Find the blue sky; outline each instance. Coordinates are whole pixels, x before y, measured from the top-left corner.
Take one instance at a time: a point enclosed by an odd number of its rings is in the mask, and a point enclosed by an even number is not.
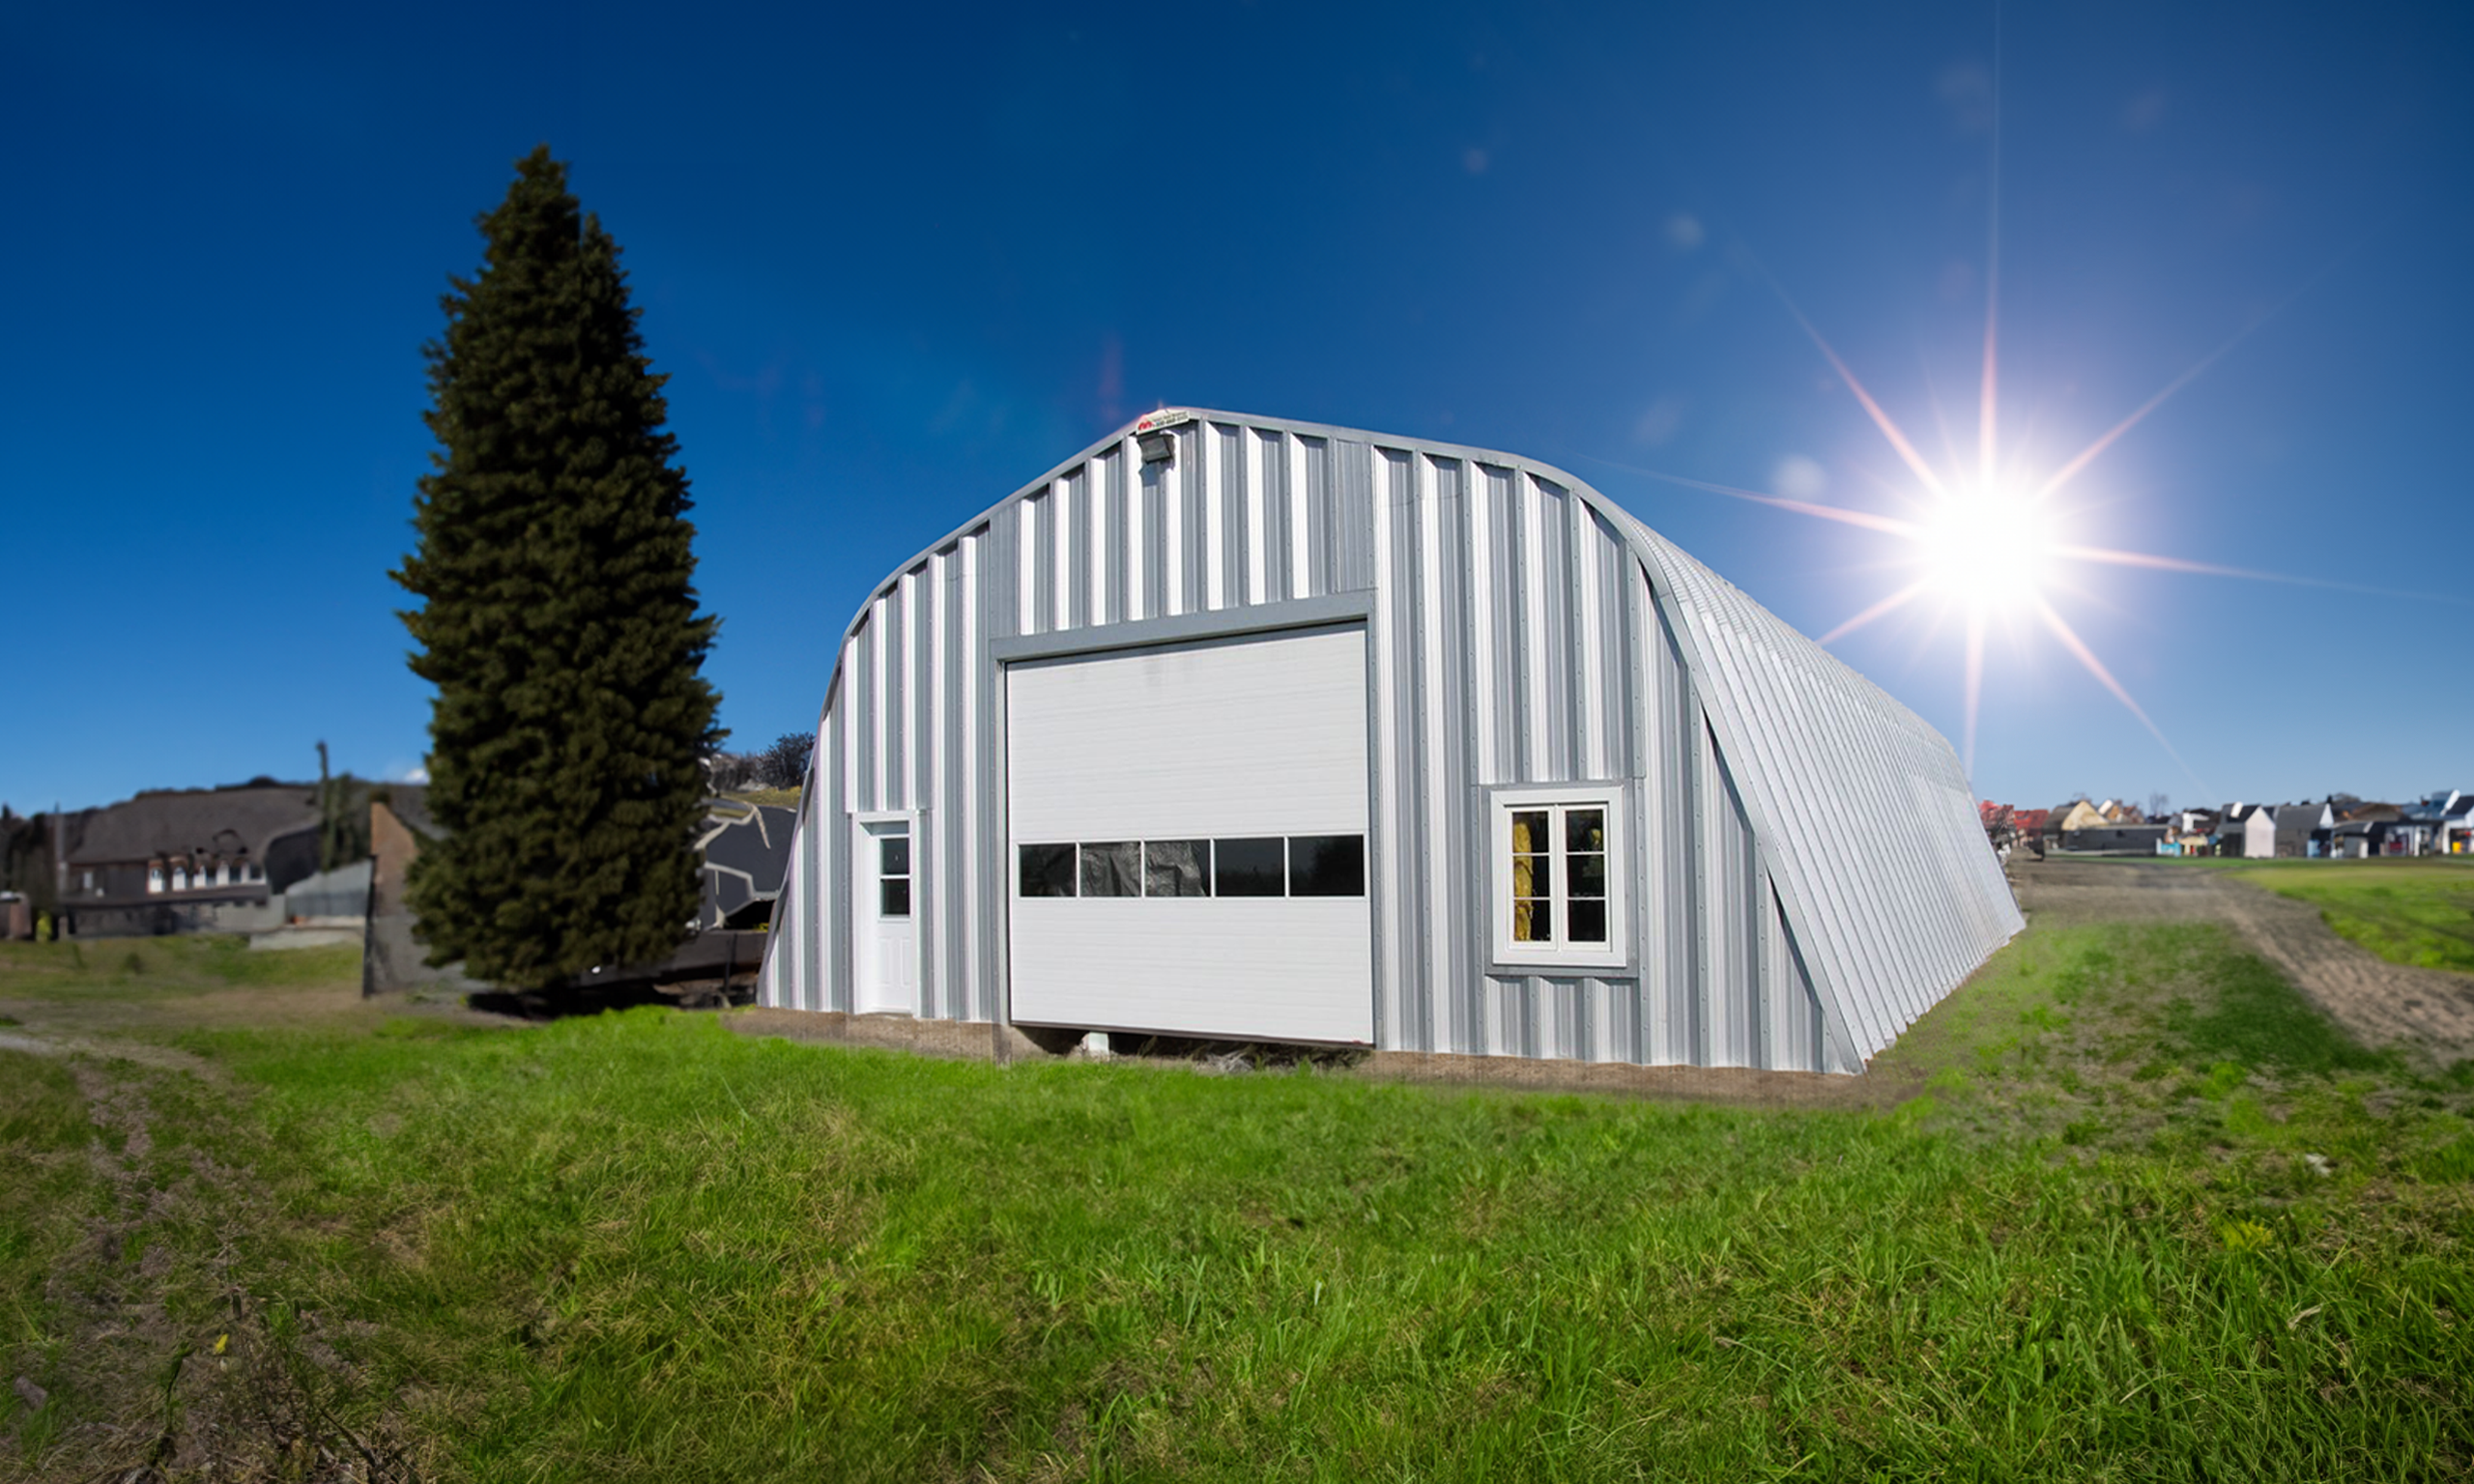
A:
[[[364,777],[417,767],[428,715],[389,583],[428,448],[421,348],[519,155],[547,140],[620,243],[695,490],[703,599],[725,622],[709,670],[740,744],[813,724],[841,627],[885,570],[1136,413],[1167,402],[1441,437],[1549,460],[1595,483],[1799,628],[1819,636],[1910,582],[1901,541],[1658,479],[1642,471],[1900,516],[1919,486],[1787,306],[1792,301],[1941,471],[1973,468],[1999,100],[1999,463],[2013,482],[2055,469],[2229,340],[2234,344],[2045,503],[2073,541],[2382,591],[2079,564],[2043,590],[2172,746],[2172,753],[2027,610],[1999,612],[1988,629],[1973,771],[1982,794],[2038,804],[2084,790],[2196,802],[2474,787],[2474,558],[2466,406],[2474,389],[2474,27],[2455,8],[2007,6],[1971,6],[901,8],[708,13],[648,8],[157,9],[112,4],[11,11],[0,21],[9,231],[0,235],[0,536],[13,621],[0,720],[0,796],[21,810],[314,768],[317,739]],[[1837,641],[1832,649],[1961,741],[1965,624],[1922,600]]]

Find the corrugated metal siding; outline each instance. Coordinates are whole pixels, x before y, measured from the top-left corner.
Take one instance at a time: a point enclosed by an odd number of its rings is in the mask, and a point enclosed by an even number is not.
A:
[[[1174,461],[1145,466],[1131,436],[1106,442],[1054,471],[906,566],[865,605],[845,639],[762,992],[767,1005],[850,1009],[850,817],[875,811],[915,814],[921,1014],[993,1019],[1002,1008],[1006,875],[999,675],[990,642],[1347,593],[1368,593],[1376,1042],[1384,1048],[1623,1061],[1855,1070],[2019,927],[1947,744],[1895,702],[1576,480],[1525,459],[1315,426],[1203,414],[1174,431]],[[1618,784],[1627,804],[1630,966],[1573,975],[1490,971],[1489,787],[1558,783]],[[1848,836],[1858,818],[1929,826]]]
[[[1832,1032],[1829,1070],[1854,1070],[1886,1044],[2024,925],[1973,815],[1967,781],[1948,743],[1906,708],[1641,524],[1626,517],[1663,599],[1662,611],[1703,696],[1715,744],[1730,756],[1792,934]]]

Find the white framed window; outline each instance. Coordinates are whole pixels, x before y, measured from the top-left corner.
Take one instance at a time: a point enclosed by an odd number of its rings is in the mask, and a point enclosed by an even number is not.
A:
[[[1625,877],[1625,787],[1609,785],[1500,789],[1492,793],[1490,864],[1487,878],[1492,903],[1494,959],[1498,964],[1554,967],[1618,967],[1629,962]]]

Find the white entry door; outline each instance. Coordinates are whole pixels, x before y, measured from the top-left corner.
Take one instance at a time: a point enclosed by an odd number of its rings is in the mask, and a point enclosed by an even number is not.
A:
[[[917,1013],[917,939],[914,924],[913,859],[910,820],[905,819],[860,821],[853,848],[855,1010],[861,1013],[889,1012]]]
[[[1023,1023],[1251,1040],[1370,1042],[1373,1010],[1366,839],[1369,790],[1365,628],[1354,626],[1215,640],[1009,665],[1007,671],[1011,1015]]]

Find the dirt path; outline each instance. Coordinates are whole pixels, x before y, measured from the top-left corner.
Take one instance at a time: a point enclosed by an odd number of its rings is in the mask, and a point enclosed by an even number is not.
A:
[[[129,1040],[108,1039],[59,1032],[47,1026],[23,1026],[14,1030],[0,1030],[0,1049],[22,1051],[38,1055],[62,1056],[82,1055],[131,1062],[163,1070],[188,1072],[215,1083],[223,1080],[223,1070],[206,1059],[177,1048]]]
[[[2318,909],[2213,870],[2174,864],[2103,860],[2049,860],[2013,863],[2022,904],[2033,920],[2062,924],[2114,921],[2203,920],[2228,923],[2333,1018],[2366,1043],[2399,1046],[2444,1065],[2474,1057],[2474,976],[2394,964],[2342,938],[2326,926]]]
[[[64,1479],[166,1484],[173,1479],[298,1480],[304,1484],[366,1484],[417,1478],[409,1426],[389,1411],[354,1429],[336,1414],[363,1379],[330,1342],[337,1334],[367,1329],[293,1301],[275,1321],[276,1303],[245,1281],[242,1246],[290,1219],[247,1166],[221,1163],[198,1144],[158,1139],[167,1116],[157,1103],[187,1077],[228,1090],[222,1069],[174,1047],[21,1027],[0,1031],[0,1048],[66,1059],[96,1136],[84,1150],[31,1155],[32,1159],[83,1159],[97,1183],[75,1216],[79,1235],[51,1267],[43,1291],[53,1327],[44,1334],[0,1335],[0,1377],[31,1410],[67,1397],[67,1424],[42,1446],[24,1450],[14,1436],[0,1433],[0,1481]],[[215,1234],[203,1244],[173,1237],[180,1228]]]

